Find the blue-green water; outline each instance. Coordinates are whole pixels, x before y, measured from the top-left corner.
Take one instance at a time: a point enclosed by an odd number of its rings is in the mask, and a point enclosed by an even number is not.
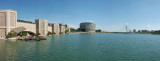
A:
[[[36,41],[9,41],[0,40],[0,61],[160,61],[160,35],[139,34],[138,34],[67,34],[63,35],[55,36],[50,36],[49,35],[48,40]]]

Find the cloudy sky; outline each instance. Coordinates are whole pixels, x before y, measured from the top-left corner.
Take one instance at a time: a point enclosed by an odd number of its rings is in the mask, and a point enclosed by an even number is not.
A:
[[[131,29],[135,29],[139,30],[143,29],[152,30],[159,30],[160,28],[160,0],[1,0],[0,5],[0,9],[9,9],[16,10],[18,13],[18,19],[27,20],[28,17],[28,21],[33,21],[33,23],[35,19],[46,19],[53,23],[59,23],[68,24],[72,27],[74,28],[78,28],[80,22],[91,21],[95,23],[96,23],[96,25],[97,29],[101,29],[104,31],[114,32],[121,31],[125,31],[125,25],[127,24],[130,30]]]

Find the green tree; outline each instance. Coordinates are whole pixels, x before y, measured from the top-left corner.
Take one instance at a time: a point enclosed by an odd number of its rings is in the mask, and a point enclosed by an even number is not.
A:
[[[9,32],[7,36],[9,38],[16,37],[17,36],[15,32]]]
[[[27,32],[22,32],[22,36],[27,36]]]
[[[151,33],[153,34],[160,34],[160,30],[159,31],[155,31]]]
[[[48,32],[48,35],[54,35],[55,33]]]
[[[68,28],[66,31],[65,29],[65,33],[69,33],[69,32]]]

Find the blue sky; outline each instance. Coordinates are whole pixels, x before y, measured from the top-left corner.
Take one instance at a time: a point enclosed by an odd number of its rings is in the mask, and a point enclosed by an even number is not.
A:
[[[46,19],[50,21],[48,22],[54,23],[58,23],[69,24],[71,27],[78,28],[80,22],[91,21],[97,24],[97,26],[96,24],[97,29],[101,29],[104,31],[114,32],[119,31],[125,31],[125,24],[128,24],[128,27],[131,29],[135,29],[140,30],[144,29],[151,30],[151,29],[156,30],[160,30],[160,0],[1,0],[0,5],[0,9],[9,9],[16,10],[18,13],[18,19],[26,20],[33,21],[33,23],[35,19]]]

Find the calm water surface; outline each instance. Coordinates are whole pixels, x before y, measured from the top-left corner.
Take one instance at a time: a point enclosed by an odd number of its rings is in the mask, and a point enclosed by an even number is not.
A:
[[[7,40],[8,41],[0,40],[0,61],[160,61],[160,35],[156,35],[138,34],[67,34],[65,35],[54,36],[50,36],[49,35],[48,40],[36,41],[18,41],[20,40],[15,41],[11,41]]]

